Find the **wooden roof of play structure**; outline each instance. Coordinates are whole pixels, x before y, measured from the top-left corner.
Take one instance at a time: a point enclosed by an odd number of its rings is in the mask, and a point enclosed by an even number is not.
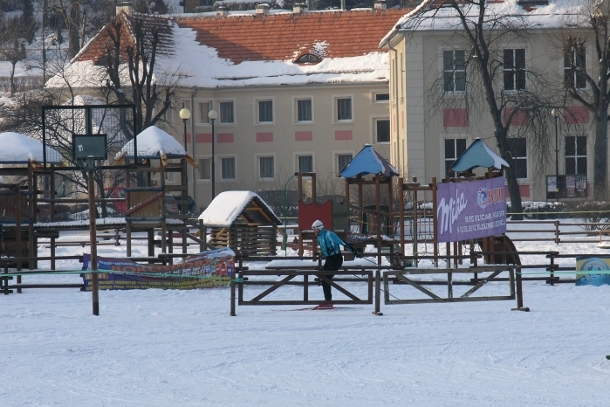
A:
[[[457,173],[468,171],[472,169],[480,167],[485,168],[493,168],[500,171],[503,167],[511,167],[506,161],[487,146],[482,139],[478,138],[474,140],[474,141],[451,166],[449,169]]]
[[[226,191],[219,194],[201,214],[199,218],[203,223],[204,226],[213,227],[222,227],[227,228],[237,223],[247,225],[280,225],[281,221],[270,208],[256,193],[249,191]]]

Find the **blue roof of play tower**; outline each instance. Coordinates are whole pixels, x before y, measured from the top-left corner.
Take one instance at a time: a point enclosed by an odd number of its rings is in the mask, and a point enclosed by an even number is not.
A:
[[[340,172],[340,176],[346,178],[351,178],[359,176],[372,175],[381,175],[387,177],[395,176],[399,175],[398,170],[393,166],[389,162],[373,149],[371,145],[366,144],[360,152],[353,158],[351,162],[344,167]]]
[[[464,172],[478,167],[489,168],[493,168],[499,170],[503,167],[510,167],[510,165],[501,157],[494,152],[478,137],[457,159],[451,166],[450,169],[455,172]]]

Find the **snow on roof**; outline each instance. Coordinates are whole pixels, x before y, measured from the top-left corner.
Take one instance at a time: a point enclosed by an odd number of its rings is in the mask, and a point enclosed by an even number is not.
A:
[[[275,217],[273,210],[255,193],[250,191],[225,191],[216,196],[207,208],[201,214],[198,219],[203,221],[204,226],[217,227],[230,227],[253,199],[257,198],[267,209]]]
[[[158,158],[163,156],[174,157],[184,157],[186,154],[184,147],[171,135],[155,126],[150,126],[136,136],[137,154],[138,158]],[[133,158],[134,146],[134,140],[130,140],[117,154],[117,158],[126,155]]]
[[[12,132],[0,133],[0,146],[3,146],[0,150],[0,163],[13,163],[44,162],[43,151],[43,143],[23,134]],[[46,149],[46,163],[63,163],[63,158],[61,154],[52,148],[47,146]]]
[[[389,79],[388,52],[377,47],[378,38],[388,30],[403,13],[396,10],[387,10],[385,15],[381,13],[375,14],[370,10],[308,12],[297,19],[291,11],[266,16],[264,21],[248,16],[233,16],[218,18],[215,13],[203,13],[185,18],[183,14],[177,21],[170,20],[173,53],[164,55],[157,55],[155,79],[158,83],[171,83],[171,76],[182,74],[180,86],[196,86],[209,88],[278,85],[330,84],[343,83],[386,83]],[[68,80],[73,87],[101,87],[106,79],[105,68],[93,64],[97,56],[88,54],[86,45],[59,76],[51,78],[45,86],[52,87],[65,87]],[[282,50],[287,47],[291,49],[290,53],[280,57],[270,50],[280,38],[266,38],[267,31],[272,25],[277,27],[282,22],[284,32],[301,29],[315,40],[295,37],[290,44],[283,44]],[[218,39],[215,30],[225,31],[229,26],[247,31],[251,29],[259,30],[246,38],[262,38],[254,44],[238,44],[232,43],[245,36]],[[374,36],[373,45],[354,49],[353,39],[345,36],[359,27],[349,26],[350,21],[368,30],[360,42],[368,41]],[[329,53],[317,64],[300,64],[295,62],[298,53],[318,53],[322,46]],[[250,50],[248,59],[243,60],[220,56],[224,51],[245,48]],[[326,27],[343,27],[341,32],[326,33],[331,29],[320,29],[319,24],[296,22],[315,18],[324,23]],[[128,75],[128,69],[122,69],[122,75]]]
[[[583,8],[591,0],[551,0],[546,4],[519,4],[518,0],[504,0],[493,2],[486,2],[486,13],[489,26],[496,25],[496,31],[499,18],[505,24],[522,25],[531,28],[554,28],[584,26],[589,25],[587,15],[583,12]],[[450,7],[439,8],[435,3],[440,3],[436,0],[424,0],[421,4],[398,20],[396,26],[381,40],[381,44],[385,44],[395,33],[402,31],[413,31],[462,30],[461,21],[455,10]],[[478,17],[478,2],[476,4],[464,2],[461,8],[468,20],[476,21]]]

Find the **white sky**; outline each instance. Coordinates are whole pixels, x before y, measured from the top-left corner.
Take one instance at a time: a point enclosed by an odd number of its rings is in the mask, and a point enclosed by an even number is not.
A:
[[[22,294],[0,295],[0,363],[2,374],[0,397],[2,407],[44,406],[115,407],[163,406],[195,407],[292,406],[358,407],[370,406],[585,407],[607,406],[610,369],[607,320],[610,316],[609,286],[577,287],[572,284],[549,285],[530,281],[524,283],[524,304],[532,309],[529,313],[511,311],[515,301],[403,305],[381,305],[384,316],[372,315],[373,305],[347,306],[331,311],[277,312],[297,306],[238,306],[235,317],[229,316],[229,289],[100,291],[100,316],[92,316],[91,294],[74,289],[25,289]],[[556,245],[537,241],[536,250],[558,250],[564,253],[610,253],[597,247],[595,236],[590,243]],[[24,277],[23,283],[47,282],[80,283],[78,275]],[[124,256],[124,246],[99,246],[99,256]],[[275,297],[297,299],[302,293],[298,287],[289,287]],[[58,254],[79,254],[89,249],[78,247],[59,247]],[[367,292],[364,283],[351,283],[347,286],[361,296]],[[146,248],[141,240],[134,242],[134,255],[145,255]],[[60,261],[62,269],[80,269],[78,261]],[[262,292],[262,287],[246,286],[246,299]],[[488,293],[506,293],[506,284],[490,286]],[[311,286],[310,297],[322,299],[321,287]],[[532,250],[532,242],[516,243],[520,250]],[[392,285],[389,292],[398,296],[405,287]],[[562,265],[575,265],[574,257],[561,260]],[[265,263],[247,263],[253,269],[263,268]],[[445,286],[428,286],[442,294]],[[454,286],[455,292],[463,292],[464,286]],[[40,255],[48,255],[48,249],[40,248]],[[343,297],[334,290],[336,300]]]

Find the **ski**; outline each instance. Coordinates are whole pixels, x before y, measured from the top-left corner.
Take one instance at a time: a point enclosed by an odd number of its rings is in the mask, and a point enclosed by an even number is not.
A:
[[[329,306],[321,306],[317,305],[319,306],[290,309],[272,309],[272,311],[279,311],[288,312],[297,311],[318,310],[329,310],[338,309],[337,307],[333,306],[327,307]]]

